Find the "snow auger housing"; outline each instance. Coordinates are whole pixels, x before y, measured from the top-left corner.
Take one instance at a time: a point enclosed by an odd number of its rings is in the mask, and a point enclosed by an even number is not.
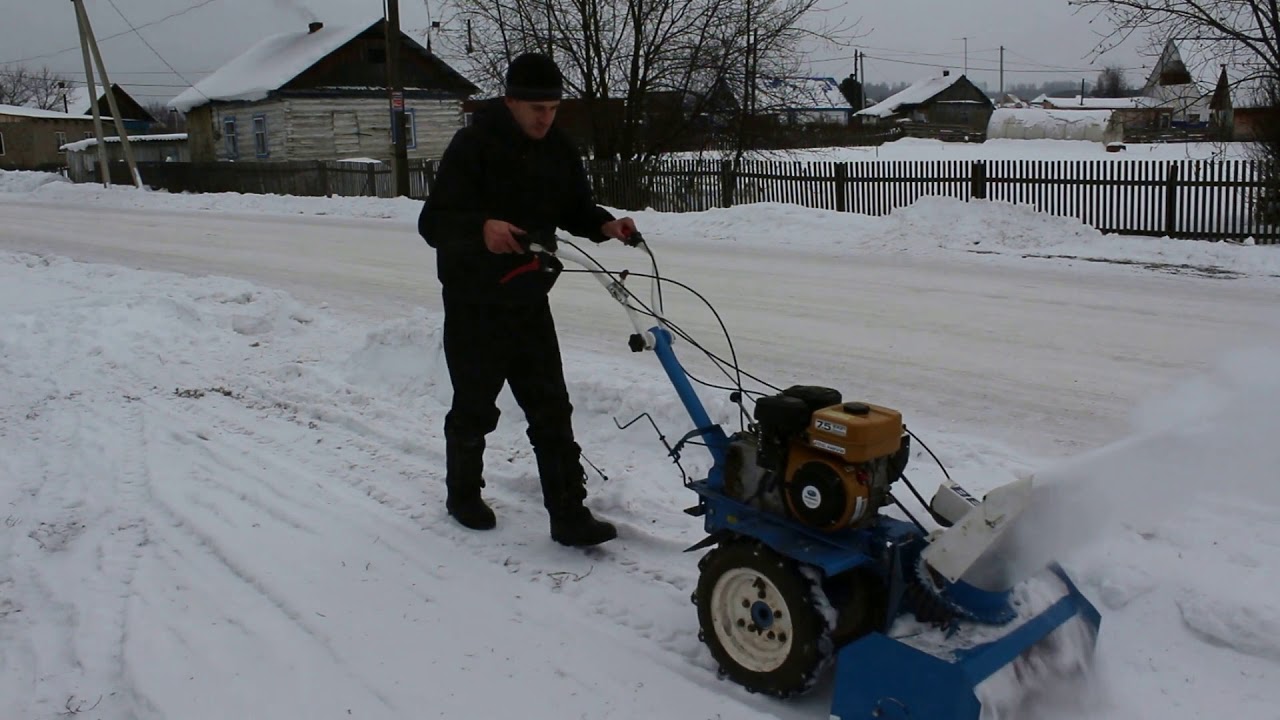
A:
[[[628,343],[632,352],[654,351],[695,426],[669,452],[676,461],[687,442],[699,437],[713,459],[705,478],[685,481],[699,501],[684,512],[703,519],[707,537],[687,551],[710,549],[699,561],[700,577],[691,598],[697,609],[699,634],[724,676],[753,691],[785,698],[811,690],[834,664],[831,720],[880,719],[976,720],[1019,700],[994,692],[993,676],[1003,675],[1018,687],[1076,672],[1089,664],[1101,615],[1055,562],[1033,577],[1014,577],[1000,544],[1030,499],[1030,481],[1018,481],[991,491],[980,502],[950,480],[939,487],[926,509],[939,527],[929,531],[900,506],[911,522],[882,513],[910,460],[910,435],[899,411],[863,400],[843,398],[837,389],[796,385],[758,399],[748,427],[729,435],[710,418],[671,346],[676,335],[687,336],[623,285],[628,273],[614,274],[563,241],[552,238],[529,247],[581,265],[625,308],[635,330]],[[645,329],[634,301],[658,322]],[[640,236],[632,240],[648,252]]]

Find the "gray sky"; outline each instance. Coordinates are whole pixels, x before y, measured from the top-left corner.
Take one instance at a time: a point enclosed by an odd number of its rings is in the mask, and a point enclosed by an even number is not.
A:
[[[840,4],[841,0],[821,0],[831,21],[857,22],[859,37],[855,42],[867,54],[866,79],[870,82],[911,82],[946,68],[963,73],[967,35],[969,77],[993,90],[999,88],[999,46],[1005,46],[1005,87],[1024,82],[1094,79],[1104,63],[1127,67],[1129,83],[1141,85],[1153,60],[1139,55],[1135,42],[1096,61],[1088,56],[1105,28],[1074,12],[1064,0],[898,0]],[[304,27],[312,14],[330,25],[372,20],[382,14],[383,0],[84,0],[112,80],[123,85],[142,102],[168,100],[268,34]],[[83,62],[78,48],[78,43],[72,3],[64,1],[0,0],[0,64],[19,60],[36,67],[43,65],[83,82]],[[852,56],[852,49],[828,48],[813,55],[812,74],[842,78],[851,71],[852,59],[826,59]],[[428,17],[424,0],[401,0],[404,29],[425,29]],[[155,53],[128,27],[116,8],[135,26],[157,23],[139,30]],[[440,3],[432,0],[438,20]]]

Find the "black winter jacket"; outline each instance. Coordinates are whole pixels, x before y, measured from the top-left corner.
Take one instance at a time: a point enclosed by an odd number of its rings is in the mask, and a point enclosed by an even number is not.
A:
[[[488,219],[504,220],[528,232],[533,237],[552,235],[557,228],[598,243],[609,239],[600,233],[600,226],[615,216],[595,203],[584,167],[575,147],[566,135],[554,125],[544,138],[538,141],[524,134],[501,99],[487,103],[473,114],[473,124],[458,131],[443,154],[434,186],[419,215],[419,234],[437,250],[437,273],[446,298],[485,303],[523,303],[546,296],[555,276],[549,273],[523,271],[533,258],[530,254],[498,254],[489,252],[483,242],[483,224]]]

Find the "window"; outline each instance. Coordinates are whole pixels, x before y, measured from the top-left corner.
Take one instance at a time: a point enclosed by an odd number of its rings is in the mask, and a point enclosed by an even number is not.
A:
[[[267,132],[267,119],[265,114],[258,114],[253,117],[253,123],[255,154],[257,158],[265,158],[269,157],[269,152]]]
[[[224,144],[226,155],[228,159],[234,159],[238,158],[238,145],[236,131],[236,121],[234,117],[227,117],[223,119],[223,126]]]
[[[65,151],[63,148],[67,143],[66,132],[55,132],[56,146],[59,153],[64,155]]]
[[[416,111],[411,108],[405,108],[406,119],[405,123],[407,132],[406,135],[406,149],[416,149]],[[395,112],[392,110],[390,124],[390,139],[393,144],[396,141]]]
[[[86,139],[93,139],[95,136],[94,132],[88,131],[90,132],[84,132],[83,134],[83,138]]]
[[[0,156],[5,156],[5,150],[4,137],[2,132],[0,132]]]

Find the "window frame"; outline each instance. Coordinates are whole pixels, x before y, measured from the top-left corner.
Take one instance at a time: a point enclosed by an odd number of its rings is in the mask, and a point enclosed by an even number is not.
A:
[[[270,157],[270,152],[268,122],[266,113],[257,113],[252,116],[253,128],[255,157],[259,159],[265,159]],[[259,121],[261,121],[261,131],[259,131]],[[261,136],[261,144],[259,144],[259,136]]]
[[[222,125],[224,152],[228,159],[239,159],[237,119],[234,115],[222,116],[221,121]]]

